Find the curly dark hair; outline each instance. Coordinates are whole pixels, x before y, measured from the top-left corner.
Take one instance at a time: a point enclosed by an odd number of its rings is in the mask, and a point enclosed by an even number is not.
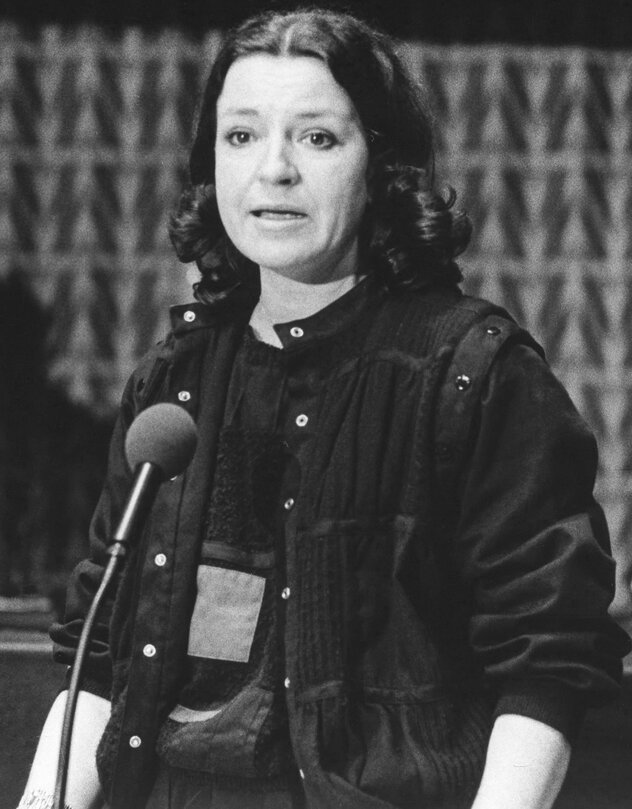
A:
[[[204,92],[189,164],[191,185],[184,192],[170,222],[169,232],[180,261],[196,261],[203,277],[194,287],[197,299],[210,303],[225,297],[257,268],[235,248],[224,231],[217,207],[214,182],[215,161],[216,107],[229,67],[240,57],[260,53],[282,56],[307,56],[322,59],[352,100],[367,135],[369,150],[369,203],[362,224],[360,238],[360,259],[370,272],[378,273],[389,287],[457,284],[463,278],[454,259],[466,248],[472,229],[467,214],[454,208],[456,193],[449,187],[444,197],[434,190],[434,155],[431,117],[421,93],[396,54],[390,38],[350,14],[315,8],[289,12],[265,12],[249,19],[228,34],[215,61]]]

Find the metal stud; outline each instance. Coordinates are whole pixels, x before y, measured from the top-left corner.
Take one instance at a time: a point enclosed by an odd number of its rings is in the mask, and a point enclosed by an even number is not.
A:
[[[470,377],[464,374],[456,376],[455,385],[458,390],[462,392],[468,390],[471,386],[472,382]]]

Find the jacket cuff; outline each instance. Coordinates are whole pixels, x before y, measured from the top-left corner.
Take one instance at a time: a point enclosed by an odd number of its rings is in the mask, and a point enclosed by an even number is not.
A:
[[[503,714],[518,714],[532,718],[559,730],[571,744],[576,740],[582,724],[586,709],[584,702],[574,691],[552,680],[539,679],[533,680],[510,681],[504,685],[494,710],[494,719]]]

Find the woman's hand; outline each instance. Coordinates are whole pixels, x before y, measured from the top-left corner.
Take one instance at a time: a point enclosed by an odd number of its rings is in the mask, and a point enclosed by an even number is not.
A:
[[[570,744],[559,731],[537,720],[522,715],[505,714],[498,717],[494,725],[488,747],[485,768],[477,796],[471,809],[551,809],[565,779],[571,751]]]
[[[103,803],[96,767],[96,749],[110,714],[111,705],[109,701],[82,690],[78,696],[72,739],[65,803],[72,809],[98,809]],[[67,692],[61,692],[53,704],[43,728],[20,807],[44,807],[44,796],[50,796],[50,806],[53,807],[61,733]]]

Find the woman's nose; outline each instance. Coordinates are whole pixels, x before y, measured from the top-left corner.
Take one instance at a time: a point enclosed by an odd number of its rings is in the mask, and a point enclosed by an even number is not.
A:
[[[262,157],[259,169],[259,175],[261,179],[269,183],[290,185],[295,183],[298,178],[298,170],[293,156],[291,143],[275,139],[269,142]]]

